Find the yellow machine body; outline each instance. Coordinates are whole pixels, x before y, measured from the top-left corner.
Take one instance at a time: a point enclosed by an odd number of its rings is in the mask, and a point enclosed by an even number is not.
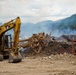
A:
[[[19,37],[20,31],[21,21],[19,17],[17,17],[17,18],[12,20],[8,22],[3,24],[3,25],[0,26],[0,55],[1,57],[0,58],[3,56],[9,56],[9,62],[19,62],[23,59],[22,58],[19,52],[18,51],[17,46],[18,48]],[[13,37],[13,41],[12,43],[12,39],[11,35],[5,35],[6,32],[12,29],[13,29],[14,33],[12,34],[14,34]],[[1,60],[2,59],[0,59],[0,60]]]

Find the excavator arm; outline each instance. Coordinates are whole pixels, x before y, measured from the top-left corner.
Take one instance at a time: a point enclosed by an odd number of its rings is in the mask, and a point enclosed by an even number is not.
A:
[[[20,28],[21,22],[19,17],[18,17],[15,22],[14,31],[14,41],[13,46],[16,47],[17,47],[19,40]]]

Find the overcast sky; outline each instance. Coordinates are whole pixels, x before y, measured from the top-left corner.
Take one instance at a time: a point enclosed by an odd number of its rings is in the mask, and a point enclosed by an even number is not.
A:
[[[16,18],[14,17],[20,16],[22,22],[33,22],[35,23],[40,21],[49,20],[55,20],[53,21],[60,19],[70,16],[71,16],[71,15],[76,13],[76,0],[0,0],[0,22],[6,22],[10,20]]]

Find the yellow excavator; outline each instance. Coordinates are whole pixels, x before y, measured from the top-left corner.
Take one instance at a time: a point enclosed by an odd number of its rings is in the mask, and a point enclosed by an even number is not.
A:
[[[19,37],[20,31],[21,21],[19,17],[17,17],[17,18],[5,23],[4,24],[0,26],[0,60],[3,60],[3,58],[8,56],[9,58],[9,62],[12,63],[20,62],[22,59],[22,57],[19,51],[18,52],[18,47]],[[12,43],[12,39],[11,35],[6,35],[5,33],[10,30],[13,29],[14,33],[13,41]]]

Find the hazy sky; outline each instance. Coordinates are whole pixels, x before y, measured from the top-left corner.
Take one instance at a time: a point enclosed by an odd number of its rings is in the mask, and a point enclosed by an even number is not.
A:
[[[56,20],[64,18],[76,13],[76,0],[0,0],[0,22],[5,22],[15,18],[15,17],[20,16],[22,22],[37,22],[47,20]]]

